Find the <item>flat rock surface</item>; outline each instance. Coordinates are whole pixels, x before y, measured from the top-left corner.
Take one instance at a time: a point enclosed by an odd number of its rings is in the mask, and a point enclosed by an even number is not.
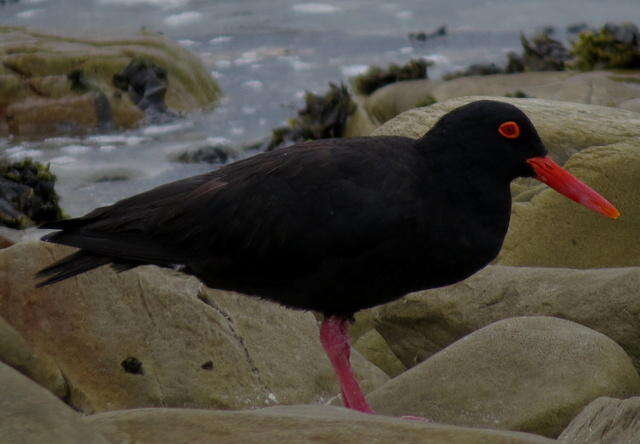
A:
[[[140,444],[163,442],[179,443],[262,444],[298,443],[307,442],[354,443],[364,444],[397,442],[408,443],[455,444],[483,443],[488,444],[539,444],[555,442],[539,436],[515,432],[457,427],[365,414],[337,407],[297,405],[265,408],[251,411],[234,412],[185,409],[146,409],[111,412],[85,417],[84,421],[92,426],[115,442],[135,442]]]
[[[555,438],[586,404],[600,396],[628,397],[640,393],[640,379],[629,358],[615,342],[603,335],[573,322],[549,317],[519,317],[499,321],[470,334],[418,365],[390,381],[369,395],[369,401],[377,412],[393,415],[417,415],[448,424],[525,431]]]

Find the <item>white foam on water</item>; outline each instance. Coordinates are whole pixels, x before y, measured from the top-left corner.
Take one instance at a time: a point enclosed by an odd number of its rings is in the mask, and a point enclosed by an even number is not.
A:
[[[230,133],[234,135],[241,135],[245,133],[245,129],[241,127],[233,127],[230,129]]]
[[[191,24],[195,23],[199,21],[203,18],[203,14],[199,12],[195,11],[188,11],[182,13],[174,14],[169,16],[164,19],[164,23],[169,26],[174,27],[182,26]]]
[[[40,157],[43,153],[39,150],[35,150],[23,149],[9,154],[9,150],[4,151],[7,153],[9,158],[13,160],[21,160],[27,158]]]
[[[231,61],[227,60],[218,60],[214,62],[214,63],[217,68],[222,69],[228,68],[232,65]]]
[[[73,157],[69,156],[60,156],[50,159],[49,163],[56,165],[63,165],[73,163],[77,161],[77,159]]]
[[[247,51],[249,52],[244,52],[241,56],[232,62],[236,65],[245,65],[254,63],[259,60],[259,56],[257,52],[253,51]]]
[[[143,5],[153,6],[160,7],[163,9],[174,9],[186,6],[191,0],[98,0],[98,3],[104,5],[138,6]]]
[[[191,47],[197,44],[197,42],[189,39],[180,39],[182,40],[178,40],[178,42],[181,46],[186,47]]]
[[[399,52],[402,54],[409,54],[413,52],[414,50],[414,48],[410,46],[408,46],[406,47],[400,48]]]
[[[50,138],[46,138],[43,143],[57,144],[55,145],[71,144],[78,141],[79,139],[68,137],[54,137]]]
[[[296,12],[300,13],[313,14],[326,14],[335,13],[341,9],[331,4],[321,3],[301,3],[293,6],[292,9]]]
[[[149,139],[145,137],[133,136],[128,136],[127,138],[126,136],[125,144],[128,146],[133,146],[138,145],[143,142],[148,140]]]
[[[225,145],[230,144],[230,140],[224,137],[219,136],[216,136],[212,137],[207,137],[205,140],[206,143],[212,145]]]
[[[222,35],[211,39],[208,43],[212,45],[216,45],[225,43],[229,42],[233,40],[233,37],[224,35]]]
[[[257,112],[257,108],[249,106],[243,106],[241,109],[242,113],[246,115],[251,115],[256,113]]]
[[[367,71],[369,67],[368,65],[347,65],[342,67],[341,68],[341,73],[345,76],[349,77],[359,75]]]
[[[412,11],[407,10],[403,10],[396,13],[396,18],[404,20],[411,19],[413,16],[414,15]]]
[[[289,62],[295,71],[305,71],[310,70],[316,66],[312,63],[309,63],[301,61],[301,60],[294,59]]]
[[[32,18],[38,15],[44,11],[45,10],[41,8],[38,8],[34,9],[26,10],[16,14],[16,17],[19,18],[23,19]]]
[[[443,55],[439,54],[428,54],[430,55],[423,56],[422,59],[429,61],[431,61],[437,64],[447,64],[451,63],[450,59],[447,57]]]
[[[258,80],[251,80],[243,83],[242,85],[248,88],[256,90],[261,90],[264,86],[263,82],[262,82]]]
[[[193,126],[193,122],[180,122],[180,123],[161,125],[154,125],[146,127],[142,130],[142,134],[147,136],[151,136],[162,135],[188,128]]]
[[[98,148],[103,152],[110,152],[116,150],[118,147],[115,145],[105,145]]]
[[[91,149],[87,146],[83,145],[69,145],[64,147],[63,148],[62,146],[61,151],[67,154],[81,154],[86,153]]]

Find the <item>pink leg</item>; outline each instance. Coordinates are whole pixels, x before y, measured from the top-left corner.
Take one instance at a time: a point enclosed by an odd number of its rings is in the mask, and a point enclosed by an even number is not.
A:
[[[350,362],[350,345],[347,333],[349,321],[335,316],[332,316],[323,320],[320,331],[320,340],[339,380],[345,407],[366,413],[374,413],[367,401],[353,373]]]

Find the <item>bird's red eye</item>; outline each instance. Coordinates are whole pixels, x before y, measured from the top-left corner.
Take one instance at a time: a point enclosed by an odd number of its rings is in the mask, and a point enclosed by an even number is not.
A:
[[[498,131],[502,136],[506,138],[513,139],[518,138],[520,134],[520,129],[517,123],[512,121],[503,122],[499,127]]]

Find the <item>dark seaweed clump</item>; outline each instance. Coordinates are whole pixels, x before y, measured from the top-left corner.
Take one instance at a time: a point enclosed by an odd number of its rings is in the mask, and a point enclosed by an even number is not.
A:
[[[442,77],[446,80],[449,80],[460,77],[510,73],[515,73],[527,71],[560,71],[566,69],[566,64],[570,58],[570,53],[561,42],[552,38],[554,31],[550,26],[528,39],[523,33],[520,37],[522,49],[522,53],[518,54],[511,52],[507,55],[508,59],[507,63],[505,67],[500,67],[493,63],[489,64],[474,64],[463,70],[450,73]]]
[[[12,228],[22,229],[34,225],[63,218],[64,216],[59,206],[59,198],[54,188],[56,176],[49,171],[49,166],[28,159],[18,162],[11,162],[0,159],[0,224]]]
[[[640,67],[640,32],[637,26],[632,23],[617,24],[609,23],[597,30],[588,30],[581,33],[573,44],[571,52],[574,57],[572,64],[573,68],[581,70],[614,69],[632,69]]]
[[[342,137],[348,116],[354,112],[356,108],[345,85],[338,85],[330,83],[328,92],[323,95],[317,95],[310,92],[305,93],[305,107],[297,111],[297,116],[289,120],[288,125],[273,129],[271,138],[266,149],[271,150],[298,142],[325,138]]]
[[[375,66],[371,66],[365,73],[353,78],[352,83],[356,93],[363,95],[369,95],[376,90],[386,85],[404,80],[421,79],[428,79],[427,68],[434,63],[423,59],[412,59],[404,65],[391,64],[385,69]]]

